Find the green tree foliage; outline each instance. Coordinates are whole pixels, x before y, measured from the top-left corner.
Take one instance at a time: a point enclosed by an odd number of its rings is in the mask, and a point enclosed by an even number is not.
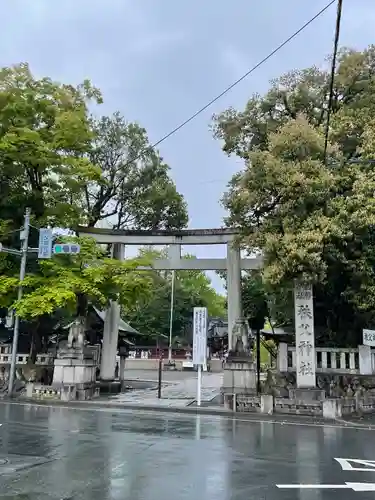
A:
[[[169,168],[155,149],[150,146],[145,129],[141,128],[138,124],[127,122],[117,113],[110,117],[106,117],[93,121],[94,140],[89,155],[91,162],[96,165],[100,166],[102,173],[102,181],[99,185],[95,179],[85,187],[85,194],[83,200],[87,216],[87,222],[89,226],[94,226],[97,222],[110,216],[116,216],[115,228],[119,228],[166,229],[186,227],[188,221],[187,208],[182,195],[177,192],[175,184],[169,176]]]
[[[243,312],[246,319],[248,320],[250,328],[257,330],[261,330],[264,326],[265,322],[269,315],[266,291],[263,282],[261,274],[258,272],[252,272],[246,274],[242,279],[242,292]]]
[[[3,221],[9,221],[10,228],[20,227],[25,207],[30,206],[34,215],[43,224],[49,223],[54,226],[70,227],[77,222],[80,215],[80,206],[73,203],[76,196],[90,180],[100,179],[100,170],[94,165],[84,155],[89,149],[93,136],[87,112],[87,104],[93,100],[97,102],[101,100],[100,93],[87,81],[76,87],[56,83],[47,78],[35,79],[26,63],[10,68],[0,69],[0,183],[1,187],[0,216]]]
[[[117,217],[116,227],[151,228],[180,228],[187,224],[186,204],[169,176],[169,168],[155,150],[150,147],[145,130],[136,124],[130,124],[117,114],[97,120],[89,115],[89,104],[102,102],[100,92],[87,81],[77,86],[62,84],[47,78],[35,78],[26,63],[0,70],[0,241],[6,246],[20,249],[19,230],[23,223],[25,208],[32,207],[29,247],[36,247],[38,243],[38,228],[47,226],[74,229],[78,224],[91,225],[116,213]],[[57,257],[46,263],[28,258],[25,298],[15,307],[22,318],[28,318],[30,328],[35,323],[38,330],[48,323],[50,331],[50,315],[54,310],[57,322],[62,307],[65,311],[74,309],[77,296],[102,306],[123,287],[122,303],[125,310],[127,299],[132,306],[142,295],[141,288],[145,286],[147,275],[134,272],[131,279],[124,281],[129,274],[121,274],[122,266],[94,253],[93,257],[101,262],[100,266],[89,267],[78,272],[78,261],[67,257]],[[7,305],[15,299],[11,292],[16,286],[20,258],[0,253],[0,276],[3,298]],[[129,263],[129,271],[134,269],[134,263]]]
[[[19,246],[18,235],[13,231],[22,226],[24,211],[27,205],[32,208],[32,223],[40,228],[48,225],[73,229],[79,224],[93,225],[111,215],[117,214],[116,227],[153,228],[183,228],[188,221],[186,205],[169,176],[169,168],[149,143],[146,131],[136,124],[127,122],[117,114],[97,120],[90,117],[88,107],[91,102],[100,103],[102,99],[99,91],[86,81],[77,86],[62,84],[46,78],[38,79],[33,76],[27,64],[0,69],[0,215],[0,220],[8,236],[1,239],[3,243],[13,247]],[[30,245],[36,247],[38,234],[32,230]]]
[[[216,135],[224,140],[224,150],[230,154],[234,153],[245,160],[245,170],[233,177],[223,202],[230,214],[227,222],[242,229],[244,243],[250,251],[262,250],[265,260],[263,281],[275,290],[290,290],[294,278],[304,277],[314,281],[316,298],[316,323],[319,331],[336,343],[358,343],[361,328],[374,320],[375,288],[373,239],[375,219],[375,174],[372,164],[352,164],[349,160],[374,158],[375,80],[375,48],[371,47],[362,53],[348,50],[342,52],[336,75],[335,94],[328,158],[325,164],[323,126],[326,114],[328,73],[313,68],[291,73],[279,79],[264,97],[256,96],[250,100],[244,112],[240,113],[230,110],[217,117],[215,123]]]
[[[90,238],[80,238],[81,253],[77,255],[56,255],[52,258],[40,261],[40,272],[27,275],[23,282],[24,294],[20,300],[15,299],[19,280],[15,277],[0,276],[0,291],[1,307],[12,307],[21,318],[32,319],[39,316],[50,315],[62,309],[66,309],[74,316],[86,316],[89,303],[101,309],[107,307],[110,300],[118,299],[125,313],[133,309],[138,301],[144,300],[151,291],[152,282],[149,273],[135,270],[139,265],[147,265],[147,261],[140,259],[121,261],[107,258],[103,250]],[[62,238],[64,242],[73,238]]]
[[[192,314],[194,307],[207,307],[209,316],[222,317],[226,315],[225,306],[225,298],[217,293],[212,286],[210,280],[202,271],[176,271],[174,294],[173,333],[174,337],[184,338],[187,342],[191,341]],[[153,281],[153,292],[143,301],[138,303],[136,307],[126,316],[127,320],[136,328],[143,333],[152,337],[157,337],[161,335],[169,336],[170,320],[171,280],[171,273],[166,271],[152,271]],[[149,261],[156,258],[161,258],[166,255],[166,250],[159,251],[152,249],[146,249],[140,252],[141,258],[145,258]],[[191,255],[186,258],[193,258]]]
[[[214,132],[216,137],[224,142],[223,149],[227,154],[235,154],[244,159],[248,159],[248,154],[256,148],[267,150],[269,143],[269,134],[276,132],[290,120],[296,119],[302,113],[313,128],[322,128],[325,124],[330,73],[329,68],[321,69],[311,67],[301,70],[294,70],[271,82],[271,88],[264,96],[254,95],[248,102],[244,111],[238,111],[231,108],[214,117]],[[344,48],[339,55],[335,79],[331,141],[338,145],[344,157],[348,159],[360,155],[363,140],[372,128],[375,106],[375,95],[374,91],[375,81],[374,71],[375,65],[375,44],[362,52]]]

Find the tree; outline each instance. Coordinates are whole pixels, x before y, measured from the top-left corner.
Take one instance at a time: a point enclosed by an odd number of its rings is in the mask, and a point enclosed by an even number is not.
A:
[[[103,250],[90,238],[78,238],[81,249],[80,253],[76,255],[56,255],[52,258],[40,262],[40,272],[27,275],[23,283],[24,293],[22,298],[18,301],[16,294],[19,283],[18,278],[0,275],[0,305],[9,308],[13,308],[20,317],[27,320],[49,317],[55,313],[65,311],[73,317],[86,318],[89,304],[102,309],[108,306],[110,300],[119,300],[125,315],[136,306],[137,302],[145,299],[151,292],[152,283],[149,273],[135,270],[139,265],[148,265],[146,260],[138,259],[122,261],[107,258]],[[71,241],[73,238],[62,238],[61,241]],[[36,330],[33,335],[40,336],[41,332]],[[40,344],[36,340],[33,345]]]
[[[0,240],[4,245],[14,248],[20,247],[19,230],[22,226],[25,207],[32,207],[29,246],[36,247],[38,243],[38,227],[48,226],[75,229],[78,224],[93,224],[109,216],[115,206],[118,216],[117,227],[131,226],[140,228],[171,227],[183,227],[187,222],[186,205],[169,176],[169,169],[154,149],[150,147],[145,130],[135,124],[128,124],[118,115],[97,121],[90,116],[88,108],[91,102],[100,103],[102,99],[99,91],[87,81],[77,86],[61,84],[48,78],[35,79],[26,63],[0,70],[0,219]],[[0,279],[14,278],[19,265],[18,257],[0,254]],[[34,284],[38,275],[42,281],[48,264],[29,259],[28,270],[34,277]],[[30,321],[30,325],[37,324],[37,330],[41,329],[49,313],[35,316],[39,319]],[[49,308],[54,308],[52,301],[46,300]],[[36,311],[45,306],[39,305]]]
[[[128,123],[117,113],[110,117],[103,117],[99,120],[93,121],[93,129],[95,137],[88,157],[92,163],[100,166],[102,173],[102,181],[99,185],[95,179],[85,187],[84,203],[88,226],[94,226],[97,222],[110,216],[116,216],[115,228],[122,228],[134,227],[143,229],[180,228],[185,227],[188,221],[187,209],[182,195],[177,192],[175,185],[169,176],[169,167],[150,144],[145,130],[135,123]]]
[[[375,172],[367,166],[356,166],[343,162],[334,148],[330,147],[330,161],[324,165],[324,138],[321,132],[312,128],[304,117],[299,116],[281,127],[280,131],[268,135],[268,149],[250,151],[245,171],[233,179],[224,202],[230,213],[228,223],[237,225],[243,229],[245,245],[254,250],[262,250],[265,259],[263,275],[265,282],[276,288],[290,285],[295,278],[305,278],[316,283],[318,309],[323,308],[325,314],[319,315],[317,326],[327,331],[338,333],[342,326],[342,319],[347,320],[345,309],[352,314],[352,327],[358,331],[359,319],[363,322],[366,315],[355,316],[354,312],[371,314],[375,301],[374,288],[374,250],[371,242],[375,218],[375,206],[372,195],[375,190]],[[362,142],[366,144],[367,139],[363,137]],[[332,311],[332,301],[336,302]]]
[[[216,137],[224,142],[223,149],[227,154],[235,154],[245,160],[253,149],[267,150],[269,143],[269,135],[276,132],[290,120],[296,119],[299,114],[303,114],[310,125],[315,128],[322,128],[325,123],[328,103],[330,71],[312,67],[305,69],[292,71],[272,82],[271,88],[264,96],[254,95],[248,102],[244,111],[237,111],[231,108],[214,117],[214,132]],[[375,106],[375,44],[362,52],[348,49],[344,49],[340,52],[336,71],[331,126],[331,141],[339,146],[344,158],[349,159],[357,156],[360,152],[365,135],[364,131],[369,129],[374,118]]]
[[[91,225],[116,213],[117,217],[116,227],[160,228],[183,228],[187,223],[186,205],[169,176],[169,168],[149,144],[145,130],[136,124],[127,123],[117,114],[97,120],[89,116],[88,107],[91,101],[102,102],[100,92],[87,81],[76,87],[55,82],[47,78],[35,79],[26,63],[0,70],[0,187],[2,195],[0,202],[0,220],[5,223],[10,236],[2,241],[12,247],[19,243],[12,232],[22,226],[25,206],[32,208],[32,223],[39,228],[48,225],[73,229],[79,224]],[[37,233],[31,232],[31,245],[36,247]]]
[[[324,141],[322,134],[325,125],[328,96],[329,72],[314,67],[288,73],[272,83],[270,91],[264,96],[253,96],[242,113],[231,109],[215,117],[214,130],[216,137],[224,141],[223,149],[228,154],[235,154],[245,161],[245,171],[233,178],[224,202],[231,214],[227,222],[242,227],[247,245],[252,249],[256,247],[265,252],[266,260],[264,279],[279,296],[285,291],[287,309],[291,311],[291,290],[293,277],[304,273],[315,281],[315,321],[321,341],[343,344],[356,344],[360,341],[361,327],[373,324],[373,169],[370,164],[349,164],[349,160],[364,160],[374,158],[375,76],[375,45],[362,52],[346,49],[341,51],[335,77],[328,164],[324,163]],[[293,315],[289,313],[289,322],[293,322]]]
[[[77,195],[89,181],[100,180],[100,169],[93,165],[85,155],[89,149],[93,136],[87,110],[88,103],[92,100],[100,103],[101,99],[100,93],[87,81],[76,87],[57,83],[47,78],[35,79],[26,63],[10,68],[0,69],[0,182],[2,190],[2,198],[0,204],[0,218],[8,223],[10,228],[21,227],[25,207],[29,206],[39,223],[70,227],[77,223],[81,215],[79,205],[73,204]]]

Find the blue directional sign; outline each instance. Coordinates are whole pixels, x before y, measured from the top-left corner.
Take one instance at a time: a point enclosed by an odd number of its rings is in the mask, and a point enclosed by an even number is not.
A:
[[[52,240],[53,236],[52,233],[52,229],[46,228],[41,228],[39,231],[38,259],[47,259],[51,258],[52,254]]]
[[[68,254],[76,254],[80,253],[80,245],[71,243],[62,243],[58,244],[53,245],[53,253],[57,255]]]

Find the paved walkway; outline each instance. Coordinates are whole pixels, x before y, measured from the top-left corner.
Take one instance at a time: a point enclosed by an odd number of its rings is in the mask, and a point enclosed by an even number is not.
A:
[[[181,380],[173,381],[169,380],[167,385],[163,386],[162,391],[162,399],[157,399],[157,391],[153,389],[136,390],[116,395],[110,397],[111,401],[127,404],[128,403],[147,406],[152,405],[166,407],[181,407],[188,406],[196,401],[197,393],[197,374],[195,373]],[[220,390],[223,380],[223,374],[219,373],[202,373],[202,382],[201,401],[207,404],[220,394]]]

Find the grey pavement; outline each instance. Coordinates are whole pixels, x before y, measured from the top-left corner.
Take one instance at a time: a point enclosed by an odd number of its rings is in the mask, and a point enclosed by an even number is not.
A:
[[[174,383],[188,379],[196,378],[198,373],[190,371],[169,371],[167,370],[162,372],[162,378],[163,382]],[[132,370],[125,368],[125,378],[130,380],[132,379],[145,380],[149,380],[158,381],[158,370]],[[210,372],[204,372],[202,376],[219,375],[223,374],[217,374]]]
[[[168,415],[159,413],[61,408],[3,403],[0,407],[0,498],[4,500],[194,500],[333,500],[374,499],[375,491],[355,492],[348,483],[366,483],[353,488],[370,488],[369,483],[375,482],[375,469],[370,462],[337,462],[336,458],[375,461],[374,431],[326,425],[322,427],[311,424],[285,424],[245,421],[213,416]],[[337,489],[279,489],[277,485],[335,485]],[[342,470],[354,466],[365,471]]]
[[[135,390],[111,396],[111,401],[121,404],[136,404],[142,406],[181,407],[188,406],[196,401],[197,393],[197,374],[193,372],[163,372],[163,380],[168,382],[162,389],[162,399],[158,399],[156,389],[147,389]],[[201,399],[203,403],[209,403],[220,394],[223,378],[223,373],[202,373],[202,382]],[[157,374],[151,370],[149,374],[145,371],[139,373],[137,377],[134,371],[130,375],[127,372],[126,379],[131,380],[131,378],[142,380],[157,380]]]

